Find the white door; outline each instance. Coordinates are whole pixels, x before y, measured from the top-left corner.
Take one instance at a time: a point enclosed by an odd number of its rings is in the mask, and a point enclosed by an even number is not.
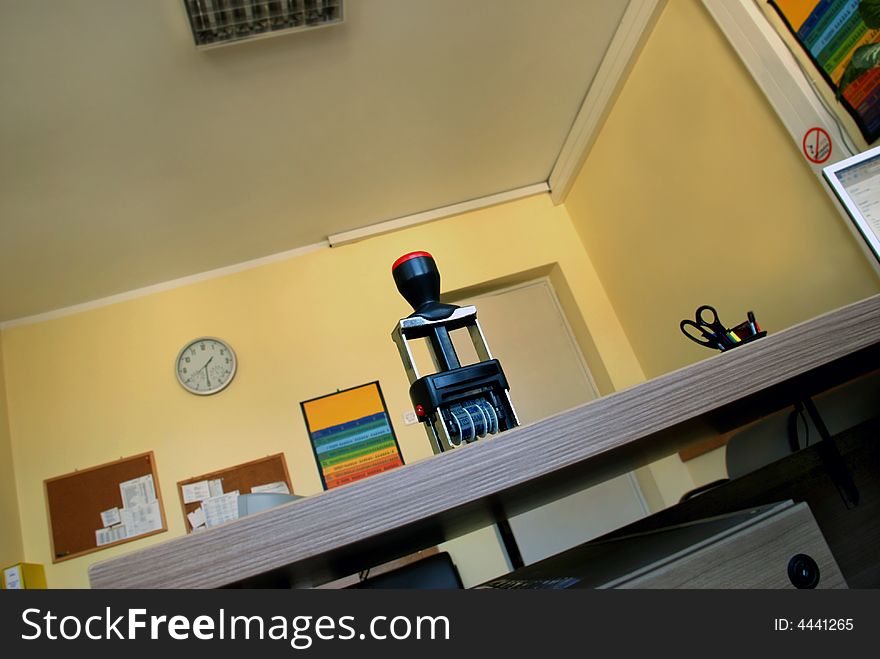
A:
[[[468,299],[455,299],[455,304],[477,306],[477,316],[493,356],[499,359],[507,377],[512,401],[522,424],[528,424],[592,400],[597,396],[595,386],[549,281],[542,279]],[[633,474],[626,474],[510,519],[510,523],[525,562],[529,564],[582,543],[644,516],[648,511]],[[493,529],[488,529],[445,544],[459,568],[466,586],[479,583],[509,571]],[[477,361],[466,331],[453,332],[453,340],[463,365]]]

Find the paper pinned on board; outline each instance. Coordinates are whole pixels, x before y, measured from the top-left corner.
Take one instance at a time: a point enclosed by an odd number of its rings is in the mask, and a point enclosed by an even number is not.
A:
[[[127,530],[127,537],[134,537],[162,529],[162,520],[160,507],[158,500],[144,505],[139,505],[122,509],[120,513],[122,521]]]
[[[222,479],[213,479],[208,481],[208,485],[210,494],[209,497],[214,497],[222,495],[224,492],[223,488]]]
[[[236,491],[209,498],[202,502],[202,506],[206,519],[206,526],[211,527],[233,520],[238,519],[238,502],[239,490],[234,490]]]
[[[99,547],[121,540],[126,539],[128,536],[127,530],[125,525],[120,524],[109,528],[98,529],[95,531],[96,537],[96,543]]]
[[[120,513],[118,507],[113,507],[100,513],[103,527],[106,528],[114,526],[121,523]]]
[[[281,481],[260,485],[254,486],[250,489],[252,493],[273,493],[290,494],[288,486],[286,482]]]
[[[200,502],[212,496],[207,479],[193,483],[182,485],[182,492],[184,504]]]
[[[147,475],[127,481],[123,482],[119,484],[124,509],[127,509],[152,503],[157,500],[152,474]]]
[[[193,511],[187,514],[187,517],[193,530],[195,530],[205,526],[207,522],[204,509],[200,506]]]

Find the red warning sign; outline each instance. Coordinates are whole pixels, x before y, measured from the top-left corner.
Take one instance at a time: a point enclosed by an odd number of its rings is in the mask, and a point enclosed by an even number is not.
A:
[[[822,127],[812,127],[804,134],[802,145],[803,151],[809,161],[816,164],[821,164],[827,161],[831,157],[832,146],[829,134]]]

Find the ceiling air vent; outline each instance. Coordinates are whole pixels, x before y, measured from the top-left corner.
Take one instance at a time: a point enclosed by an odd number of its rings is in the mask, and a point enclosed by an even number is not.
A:
[[[196,47],[204,48],[320,27],[343,22],[343,0],[184,0]]]

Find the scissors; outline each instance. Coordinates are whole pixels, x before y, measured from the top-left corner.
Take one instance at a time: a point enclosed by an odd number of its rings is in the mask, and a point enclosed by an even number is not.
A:
[[[696,310],[694,321],[688,320],[682,320],[680,324],[681,331],[691,340],[701,345],[723,351],[730,346],[726,337],[727,329],[720,321],[717,311],[712,306],[704,305]],[[695,329],[699,336],[693,333]]]

